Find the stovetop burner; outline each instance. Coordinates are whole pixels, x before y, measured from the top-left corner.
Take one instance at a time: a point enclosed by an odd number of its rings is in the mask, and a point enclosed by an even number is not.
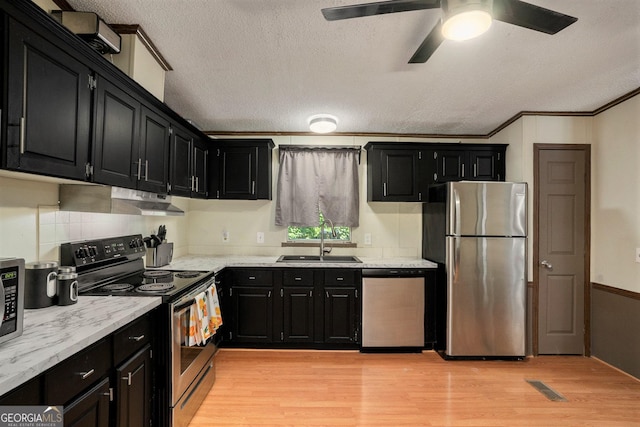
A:
[[[102,289],[106,291],[119,292],[126,292],[131,290],[135,287],[133,285],[125,283],[115,283],[113,284],[109,284],[102,286]]]
[[[141,292],[162,292],[174,288],[174,284],[172,283],[153,283],[149,284],[145,284],[141,285],[136,288],[136,291]]]
[[[171,277],[172,273],[170,271],[156,270],[148,270],[143,273],[143,277],[147,279],[163,279]]]
[[[183,272],[178,272],[174,273],[175,276],[181,278],[191,278],[198,277],[201,273],[202,272],[194,271],[181,271]]]

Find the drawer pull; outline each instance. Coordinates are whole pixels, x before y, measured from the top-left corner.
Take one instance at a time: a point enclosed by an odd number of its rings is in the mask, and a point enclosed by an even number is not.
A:
[[[88,378],[88,377],[92,375],[95,371],[96,370],[92,369],[86,372],[81,372],[77,374],[80,375],[83,381],[84,380]]]
[[[249,276],[248,279],[250,280],[254,280],[257,278],[254,276]]]
[[[129,339],[137,342],[141,341],[146,336],[143,334],[139,336],[130,336]]]
[[[122,379],[127,381],[127,385],[130,386],[131,386],[132,380],[132,375],[130,371],[125,377],[122,377]]]
[[[336,280],[338,281],[342,281],[345,279],[342,277],[337,277]]]
[[[294,280],[297,281],[302,281],[302,278],[300,277],[295,277]]]

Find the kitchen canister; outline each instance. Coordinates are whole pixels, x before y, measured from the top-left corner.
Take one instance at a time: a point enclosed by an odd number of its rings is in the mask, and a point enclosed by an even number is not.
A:
[[[42,261],[29,263],[25,265],[25,272],[24,307],[28,309],[42,308],[51,306],[57,303],[56,293],[57,285],[57,273],[58,263],[55,261]]]
[[[57,295],[58,299],[57,304],[61,306],[75,304],[78,299],[78,275],[74,266],[62,266],[58,268],[57,275]]]

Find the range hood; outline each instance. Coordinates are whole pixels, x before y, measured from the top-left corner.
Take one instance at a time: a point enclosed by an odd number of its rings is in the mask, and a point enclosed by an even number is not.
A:
[[[120,53],[121,47],[121,36],[117,33],[96,14],[92,12],[64,11],[56,10],[50,12],[55,19],[68,29],[89,43],[95,49],[102,54],[111,53],[115,54]]]
[[[60,211],[72,211],[102,213],[156,216],[181,216],[185,213],[171,203],[172,197],[148,192],[107,186],[62,184],[59,191]]]

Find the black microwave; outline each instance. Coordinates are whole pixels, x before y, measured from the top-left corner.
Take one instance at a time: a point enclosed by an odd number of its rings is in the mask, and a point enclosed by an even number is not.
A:
[[[25,264],[24,259],[12,258],[0,258],[0,343],[22,335],[23,329],[24,297],[24,286]]]

